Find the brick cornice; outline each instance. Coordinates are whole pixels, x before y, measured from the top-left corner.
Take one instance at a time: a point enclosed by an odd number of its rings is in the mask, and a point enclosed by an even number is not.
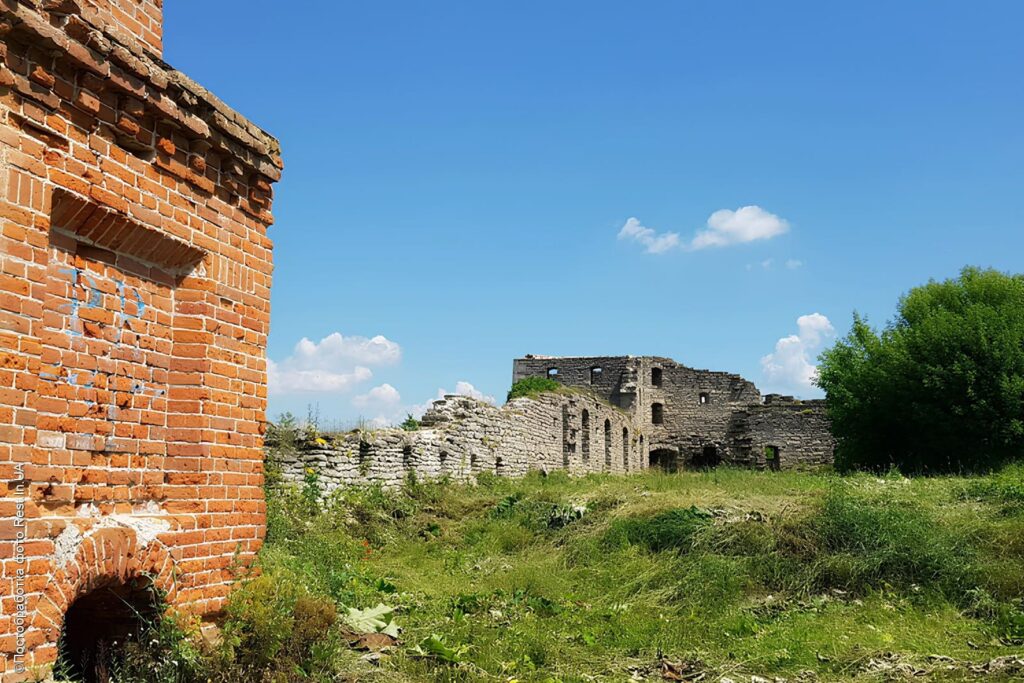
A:
[[[251,175],[263,176],[268,183],[279,180],[283,166],[278,141],[186,76],[122,36],[112,35],[89,22],[89,13],[75,0],[66,0],[57,4],[61,12],[44,10],[48,3],[20,2],[16,0],[0,0],[0,41],[6,46],[17,41],[45,51],[57,59],[72,65],[95,84],[100,82],[106,91],[132,98],[143,106],[145,114],[184,133],[189,139],[207,142],[211,150],[231,158]],[[0,68],[0,84],[13,85],[25,94],[54,109],[59,101],[48,85],[45,74],[29,79],[20,76],[5,65]]]

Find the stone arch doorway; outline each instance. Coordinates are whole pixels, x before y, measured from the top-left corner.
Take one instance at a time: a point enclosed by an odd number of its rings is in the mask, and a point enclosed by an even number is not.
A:
[[[721,462],[721,456],[718,447],[713,444],[707,444],[702,447],[700,453],[694,455],[691,461],[691,466],[697,469],[712,469],[718,466]]]
[[[648,464],[650,469],[660,470],[667,473],[674,473],[678,471],[678,450],[671,448],[655,448],[650,451],[648,459]]]

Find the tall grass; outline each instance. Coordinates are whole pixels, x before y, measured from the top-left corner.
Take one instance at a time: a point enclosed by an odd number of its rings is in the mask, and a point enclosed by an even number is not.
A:
[[[795,676],[810,669],[821,680],[877,679],[865,662],[886,652],[927,667],[929,654],[976,661],[1017,651],[1024,634],[1024,516],[1009,511],[1020,469],[987,477],[916,479],[719,470],[705,473],[526,477],[522,481],[483,476],[476,486],[413,481],[401,492],[372,488],[341,491],[325,503],[279,483],[268,489],[268,537],[260,559],[261,574],[232,594],[218,647],[204,649],[194,678],[173,681],[458,681],[622,681],[644,670],[657,678],[661,658],[689,662],[708,677]],[[340,614],[380,603],[395,607],[402,640],[373,664],[348,646]],[[966,675],[965,667],[943,672],[932,668],[933,679]]]

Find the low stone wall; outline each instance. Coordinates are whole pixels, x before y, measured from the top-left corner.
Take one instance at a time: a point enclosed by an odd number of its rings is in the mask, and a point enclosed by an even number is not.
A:
[[[269,454],[287,481],[302,481],[308,468],[315,470],[325,494],[344,486],[377,484],[388,487],[400,486],[411,471],[421,478],[449,477],[461,481],[473,480],[480,472],[490,472],[498,476],[521,476],[532,470],[567,470],[572,473],[637,471],[647,466],[644,435],[636,430],[626,413],[584,393],[555,393],[513,400],[500,408],[466,396],[448,396],[437,402],[423,417],[420,430],[409,432],[398,429],[357,431],[324,439],[322,444],[306,444],[291,451]]]

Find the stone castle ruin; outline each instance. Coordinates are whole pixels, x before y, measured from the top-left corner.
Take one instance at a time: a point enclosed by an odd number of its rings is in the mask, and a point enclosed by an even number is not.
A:
[[[92,680],[92,655],[138,626],[138,615],[158,610],[157,599],[202,616],[218,613],[233,582],[260,548],[264,527],[262,433],[266,399],[266,339],[269,322],[271,186],[281,175],[279,143],[161,59],[162,0],[0,0],[0,673],[3,682],[33,679],[57,659],[59,639],[77,676]]]
[[[410,475],[471,480],[484,471],[500,476],[520,476],[531,470],[565,470],[574,475],[595,472],[633,473],[653,467],[672,472],[682,468],[703,468],[725,463],[764,469],[813,468],[832,464],[834,443],[822,400],[804,401],[772,394],[763,397],[754,385],[736,374],[691,369],[664,357],[556,357],[528,356],[514,361],[513,382],[536,376],[556,380],[566,389],[515,399],[500,408],[465,396],[448,396],[434,403],[424,416],[419,430],[409,432],[398,429],[351,432],[273,455],[286,480],[302,481],[310,470],[316,474],[324,494],[348,485],[375,484],[398,486]]]

